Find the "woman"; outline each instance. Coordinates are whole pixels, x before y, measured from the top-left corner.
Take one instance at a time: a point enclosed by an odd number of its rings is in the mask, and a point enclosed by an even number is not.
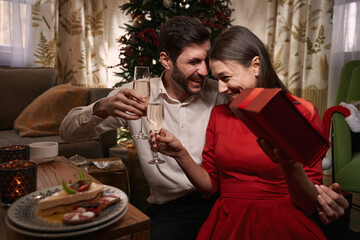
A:
[[[203,161],[201,166],[196,164],[182,145],[171,133],[163,128],[153,144],[153,148],[174,158],[179,164],[195,187],[207,198],[219,190],[220,196],[212,209],[211,213],[199,232],[198,239],[326,239],[324,234],[311,216],[318,207],[316,199],[318,194],[315,185],[322,183],[322,176],[321,157],[310,166],[305,166],[284,157],[281,153],[281,149],[272,149],[265,140],[257,140],[255,135],[235,116],[227,104],[217,106],[213,108],[207,129],[206,142],[203,152]],[[210,66],[213,76],[219,80],[219,92],[227,94],[233,101],[243,89],[256,87],[271,88],[280,88],[289,96],[289,92],[279,79],[274,70],[264,44],[251,32],[247,28],[239,26],[233,26],[219,35],[209,53]],[[320,118],[314,106],[308,101],[292,96],[297,102],[296,107],[320,133],[324,133]]]

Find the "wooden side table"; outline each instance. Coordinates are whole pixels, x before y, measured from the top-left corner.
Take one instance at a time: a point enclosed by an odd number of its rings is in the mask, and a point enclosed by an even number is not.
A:
[[[127,166],[128,170],[130,188],[134,190],[135,184],[135,178],[136,178],[135,174],[136,170],[140,168],[139,164],[137,163],[137,159],[135,147],[131,144],[126,145],[120,144],[114,146],[109,149],[109,153],[110,157],[116,157],[121,158],[125,165]]]
[[[98,163],[100,166],[108,164],[110,167],[102,169],[93,165],[88,168],[88,174],[89,174],[98,180],[103,184],[113,186],[120,189],[126,193],[130,198],[129,176],[128,172],[121,158],[119,157],[112,157],[108,158],[90,159],[93,163]]]
[[[130,144],[127,145],[119,144],[109,149],[110,157],[117,157],[121,158],[124,163],[127,167],[129,175],[130,194],[128,195],[130,198],[130,202],[136,207],[140,210],[144,212],[150,205],[146,200],[150,194],[150,188],[146,180],[141,168],[140,163],[137,157],[136,152],[134,145]]]

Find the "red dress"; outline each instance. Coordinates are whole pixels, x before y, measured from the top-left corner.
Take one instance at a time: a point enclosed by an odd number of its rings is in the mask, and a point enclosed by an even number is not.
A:
[[[255,135],[231,112],[228,105],[218,105],[212,111],[207,130],[206,142],[204,150],[202,167],[210,174],[212,183],[212,194],[220,190],[220,196],[214,205],[208,218],[200,229],[197,239],[242,239],[282,239],[286,240],[293,239],[326,239],[321,229],[312,218],[307,216],[292,203],[285,181],[278,165],[271,160],[260,148],[257,144]],[[300,104],[295,105],[299,110],[319,132],[324,133],[319,115],[311,103],[295,97]],[[322,184],[322,177],[321,158],[310,167],[303,167],[312,182],[316,184]]]

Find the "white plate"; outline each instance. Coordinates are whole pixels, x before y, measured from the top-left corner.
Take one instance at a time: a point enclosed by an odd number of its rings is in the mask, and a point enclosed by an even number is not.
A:
[[[102,224],[89,228],[79,230],[70,232],[61,232],[63,233],[51,232],[48,233],[44,232],[38,232],[20,228],[9,220],[8,216],[5,221],[8,226],[13,230],[17,232],[25,235],[37,237],[52,238],[57,238],[68,237],[85,234],[93,232],[111,225],[119,220],[124,216],[127,211],[128,207],[126,203],[126,207],[123,212],[116,217]]]
[[[104,185],[104,195],[114,194],[120,197],[120,201],[104,209],[99,215],[95,217],[93,221],[86,223],[75,225],[68,225],[61,223],[47,221],[42,218],[37,216],[36,212],[37,204],[39,200],[61,190],[62,186],[57,186],[37,191],[29,194],[19,199],[12,204],[8,210],[7,216],[11,222],[18,226],[18,227],[32,231],[49,233],[52,232],[70,232],[91,227],[102,224],[116,217],[121,214],[127,209],[128,201],[127,195],[119,189],[111,186]]]

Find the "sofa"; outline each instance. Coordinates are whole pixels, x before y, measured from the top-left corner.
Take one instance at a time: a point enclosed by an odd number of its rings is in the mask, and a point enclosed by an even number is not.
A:
[[[69,158],[77,154],[90,159],[108,157],[109,153],[109,148],[117,144],[117,130],[110,131],[100,136],[99,138],[77,143],[68,143],[63,141],[58,134],[58,128],[63,118],[72,107],[75,102],[81,106],[87,105],[107,95],[113,89],[107,88],[90,88],[76,87],[69,84],[58,84],[58,71],[53,68],[16,68],[0,67],[0,147],[10,145],[23,144],[27,145],[34,142],[51,141],[59,142],[59,155]],[[82,98],[82,102],[77,101]],[[65,95],[69,93],[73,95]]]

